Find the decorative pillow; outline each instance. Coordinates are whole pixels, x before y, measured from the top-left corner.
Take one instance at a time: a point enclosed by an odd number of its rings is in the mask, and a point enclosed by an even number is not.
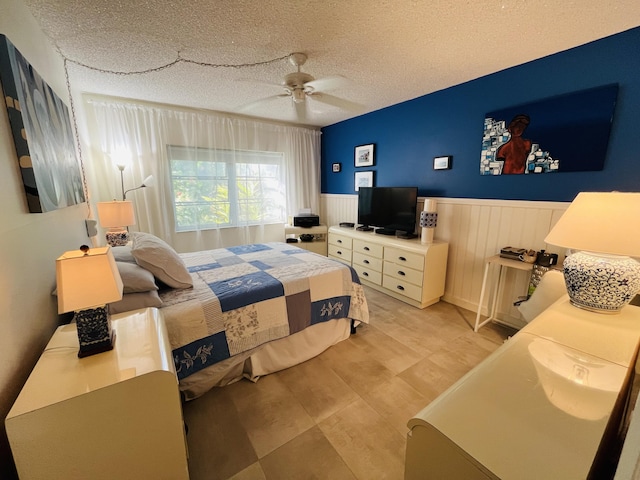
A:
[[[151,290],[153,291],[124,294],[122,300],[108,304],[110,314],[115,314],[128,311],[135,310],[142,308],[153,307],[159,307],[163,304],[156,290]]]
[[[135,259],[131,252],[131,245],[126,245],[124,246],[115,246],[110,248],[112,252],[115,260],[118,262],[136,263]]]
[[[124,287],[123,294],[141,292],[145,292],[159,289],[155,283],[155,279],[153,274],[135,263],[122,262],[116,261],[116,264],[122,279]]]
[[[183,261],[172,247],[162,240],[151,234],[139,232],[132,233],[133,240],[132,249],[132,253],[138,265],[149,271],[159,280],[170,287],[177,288],[189,288],[193,286],[193,281]]]

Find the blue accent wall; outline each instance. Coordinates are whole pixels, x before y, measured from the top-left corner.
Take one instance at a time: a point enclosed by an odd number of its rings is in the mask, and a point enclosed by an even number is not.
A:
[[[603,39],[361,116],[322,128],[322,169],[321,192],[332,194],[354,194],[354,171],[374,170],[374,186],[418,186],[420,196],[551,201],[570,201],[581,191],[640,191],[640,27]],[[619,90],[603,171],[563,172],[537,175],[480,176],[480,159],[485,113],[608,84],[619,84]],[[375,166],[354,168],[354,146],[375,143]],[[452,169],[433,171],[433,157],[453,155]],[[342,172],[332,173],[332,163],[342,163]]]

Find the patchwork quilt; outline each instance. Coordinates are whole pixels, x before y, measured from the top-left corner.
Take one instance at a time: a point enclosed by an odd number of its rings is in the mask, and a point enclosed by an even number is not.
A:
[[[178,377],[182,379],[211,365],[274,340],[293,334],[318,323],[340,318],[348,318],[355,321],[369,323],[368,307],[357,273],[347,265],[285,243],[266,243],[239,246],[184,254],[180,255],[192,276],[194,283],[193,289],[171,289],[160,294],[163,301],[162,310],[166,323]]]

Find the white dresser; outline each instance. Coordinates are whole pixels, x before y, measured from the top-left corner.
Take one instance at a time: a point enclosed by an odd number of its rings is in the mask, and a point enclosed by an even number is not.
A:
[[[407,442],[405,480],[430,479],[464,480],[485,479],[519,480],[607,478],[600,475],[603,448],[612,444],[609,436],[616,432],[627,394],[629,377],[633,373],[640,336],[640,308],[627,305],[619,315],[596,314],[573,307],[565,296],[540,315],[475,368],[410,420]]]
[[[437,242],[427,245],[421,244],[420,239],[404,239],[346,228],[333,226],[329,230],[328,256],[352,266],[358,274],[362,283],[416,307],[423,308],[438,302],[444,293],[448,247],[447,243]]]
[[[164,323],[157,309],[146,309],[111,317],[116,336],[114,350],[78,359],[78,338],[74,324],[59,327],[52,337],[5,420],[7,434],[20,479],[90,479],[95,480],[188,479],[187,452],[179,391],[171,352]]]

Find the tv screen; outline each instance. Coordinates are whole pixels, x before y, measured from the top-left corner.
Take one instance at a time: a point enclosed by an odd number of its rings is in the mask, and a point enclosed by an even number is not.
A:
[[[360,187],[358,193],[358,223],[366,227],[377,227],[383,230],[375,232],[392,235],[399,231],[410,233],[415,233],[416,224],[417,196],[418,191],[417,187]]]

